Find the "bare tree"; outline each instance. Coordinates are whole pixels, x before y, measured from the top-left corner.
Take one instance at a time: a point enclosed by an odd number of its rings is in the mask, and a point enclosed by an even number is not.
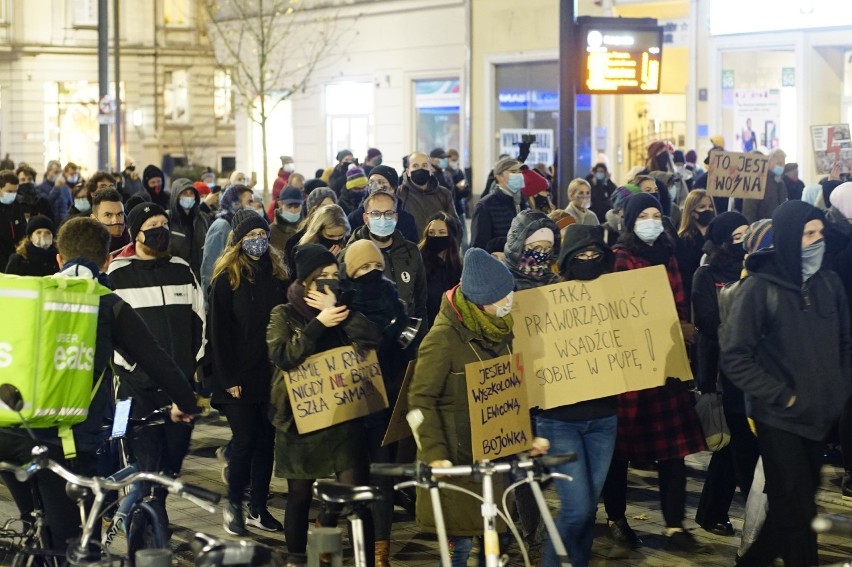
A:
[[[316,2],[312,5],[298,0],[203,0],[209,19],[210,39],[218,66],[227,70],[250,120],[258,124],[261,130],[263,162],[263,201],[269,200],[269,185],[267,134],[267,121],[277,106],[297,92],[304,92],[314,74],[330,57],[334,48],[339,48],[345,40],[357,34],[354,30],[354,19],[348,20],[345,30],[341,19],[321,7],[329,2]]]

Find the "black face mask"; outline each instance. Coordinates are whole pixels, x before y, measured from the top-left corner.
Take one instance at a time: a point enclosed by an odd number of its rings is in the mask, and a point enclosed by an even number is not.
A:
[[[425,186],[429,181],[431,177],[431,172],[427,170],[423,169],[419,169],[411,172],[410,177],[412,181],[415,185],[421,186]]]
[[[581,260],[576,258],[569,263],[570,274],[571,278],[578,280],[594,280],[603,274],[604,267],[603,262],[603,255],[598,258],[593,260]]]
[[[170,232],[168,228],[164,227],[157,227],[142,231],[144,238],[144,245],[158,252],[164,252],[168,250],[170,241]]]
[[[342,247],[343,242],[343,238],[335,239],[329,239],[320,234],[318,237],[319,243],[329,249],[333,246],[337,245]]]
[[[436,252],[440,252],[444,251],[448,249],[450,244],[450,236],[431,236],[427,238],[426,243],[426,247],[429,251]]]
[[[697,214],[697,223],[702,226],[707,227],[713,219],[715,215],[714,211],[710,210],[705,210]]]
[[[371,286],[378,285],[382,281],[383,275],[383,271],[378,269],[374,269],[354,279],[354,281],[363,286]]]
[[[726,242],[724,246],[727,251],[733,258],[741,263],[746,255],[746,251],[742,243],[735,243]]]
[[[536,210],[549,214],[552,210],[551,204],[548,197],[539,195],[534,197],[534,206]]]
[[[318,291],[322,293],[326,293],[326,286],[335,296],[339,296],[340,292],[340,284],[339,280],[331,279],[316,279],[315,282]]]

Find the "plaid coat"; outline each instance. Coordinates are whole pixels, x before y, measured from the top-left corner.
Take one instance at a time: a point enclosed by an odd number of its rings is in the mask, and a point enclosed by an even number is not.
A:
[[[705,449],[704,437],[699,420],[694,408],[695,399],[682,381],[673,380],[670,384],[655,388],[631,392],[617,396],[618,430],[614,458],[648,462],[659,460],[677,459]],[[689,321],[685,292],[676,260],[673,255],[666,265],[670,285],[679,317],[683,321]],[[650,261],[618,246],[613,271],[623,271],[651,267]]]

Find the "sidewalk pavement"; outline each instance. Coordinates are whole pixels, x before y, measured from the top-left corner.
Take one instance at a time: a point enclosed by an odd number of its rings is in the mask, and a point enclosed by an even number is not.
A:
[[[614,545],[609,538],[602,506],[598,508],[596,536],[591,567],[638,566],[733,565],[736,551],[740,541],[744,503],[738,493],[730,510],[731,521],[738,533],[733,537],[717,536],[701,530],[693,521],[710,453],[700,453],[687,458],[689,473],[687,489],[687,526],[703,547],[690,555],[675,554],[664,550],[663,523],[656,486],[656,471],[631,470],[629,475],[628,508],[627,516],[631,525],[644,541],[645,545],[637,551],[626,551]],[[214,451],[231,437],[225,419],[199,423],[194,431],[190,454],[185,461],[183,478],[188,481],[225,494],[220,467]],[[174,531],[173,544],[179,565],[192,565],[192,556],[188,545],[194,533],[200,531],[214,536],[237,539],[223,531],[221,510],[211,514],[182,499],[171,497],[168,501],[168,513]],[[391,547],[391,562],[393,566],[432,567],[438,564],[438,545],[434,536],[420,532],[412,518],[400,508],[396,508]],[[842,469],[825,465],[823,472],[823,483],[817,497],[821,513],[852,514],[852,502],[841,500],[839,486]],[[820,564],[838,563],[852,556],[852,540],[837,536],[819,536]],[[286,496],[286,481],[273,478],[269,509],[277,519],[282,520]],[[251,538],[284,552],[284,538],[282,533],[263,532],[250,527]],[[16,515],[16,510],[5,487],[0,484],[0,520]],[[554,490],[550,487],[544,494],[551,509],[558,510],[558,499]],[[523,565],[517,549],[510,549],[511,565]]]

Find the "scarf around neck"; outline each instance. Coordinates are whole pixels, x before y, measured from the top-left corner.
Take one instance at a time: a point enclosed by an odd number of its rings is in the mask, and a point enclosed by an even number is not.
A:
[[[464,327],[474,334],[484,338],[493,343],[500,343],[512,336],[513,320],[511,314],[501,318],[487,313],[465,298],[458,287],[453,296],[455,306],[461,316]]]

